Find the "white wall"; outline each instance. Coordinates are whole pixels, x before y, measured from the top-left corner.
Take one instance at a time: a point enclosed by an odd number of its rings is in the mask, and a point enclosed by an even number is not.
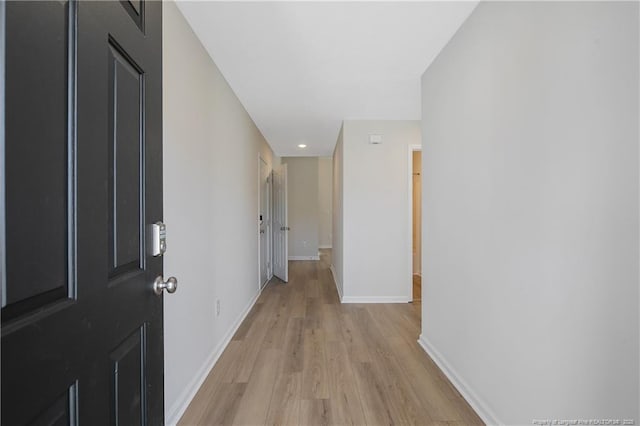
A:
[[[343,196],[343,137],[344,125],[340,130],[334,151],[332,161],[333,178],[332,179],[332,245],[331,268],[336,287],[341,299],[343,295]]]
[[[421,143],[420,121],[376,121],[359,120],[343,122],[343,203],[342,207],[343,245],[343,302],[405,302],[412,300],[411,279],[411,250],[410,191],[409,180],[412,167],[409,155],[409,146]],[[378,146],[369,143],[369,134],[381,134],[384,142]]]
[[[318,186],[319,208],[319,248],[331,248],[332,244],[332,179],[333,173],[331,157],[318,157]]]
[[[482,2],[423,76],[423,160],[424,184],[423,327],[421,341],[489,423],[531,424],[533,419],[640,419],[638,411],[638,258],[638,154],[639,4],[635,2]]]
[[[318,241],[320,221],[318,187],[318,157],[287,157],[282,159],[282,164],[287,163],[288,183],[288,224],[290,228],[288,235],[289,260],[318,259]]]
[[[172,1],[165,2],[163,8],[164,16],[163,57],[164,87],[164,219],[167,225],[168,249],[164,259],[164,277],[175,275],[179,281],[179,289],[175,294],[165,297],[165,405],[167,424],[174,424],[258,293],[258,237],[257,222],[258,200],[258,153],[262,153],[264,159],[272,162],[272,151]],[[221,300],[221,314],[216,318],[215,307],[217,298]]]

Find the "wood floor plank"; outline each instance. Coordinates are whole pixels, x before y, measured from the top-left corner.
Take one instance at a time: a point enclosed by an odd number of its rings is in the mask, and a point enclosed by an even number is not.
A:
[[[325,349],[324,331],[320,329],[305,329],[304,334],[304,340],[303,379],[301,395],[303,399],[325,399],[329,398],[328,383],[328,376]]]
[[[377,379],[383,386],[383,393],[392,417],[396,423],[414,425],[426,424],[432,420],[428,412],[422,404],[415,390],[411,385],[412,377],[407,376],[402,369],[397,359],[395,348],[389,340],[389,333],[384,331],[389,324],[385,321],[377,322],[374,318],[379,310],[368,306],[357,311],[356,317],[361,327],[366,327],[366,338],[371,348],[371,365],[375,367],[378,372]]]
[[[353,317],[356,308],[352,305],[347,308],[343,308],[340,318],[343,338],[347,348],[351,362],[370,362],[371,358],[368,346],[359,327],[355,323]]]
[[[334,341],[327,341],[326,346],[326,355],[329,377],[329,390],[330,400],[332,404],[332,417],[334,424],[345,425],[361,425],[365,424],[365,420],[362,405],[355,381],[352,369],[344,342],[338,340]]]
[[[283,373],[289,373],[302,372],[303,368],[304,352],[304,318],[290,318],[288,322],[283,345]]]
[[[313,279],[308,279],[305,282],[305,286],[306,292],[305,296],[309,299],[310,298],[318,299],[319,298],[321,294],[320,287],[318,284],[317,280]]]
[[[253,368],[245,391],[238,405],[236,415],[234,416],[232,424],[245,426],[252,425],[262,425],[266,423],[266,419],[275,383],[275,377],[282,354],[280,350],[272,349],[267,349],[259,352],[256,362]]]
[[[310,329],[321,329],[322,313],[321,304],[319,298],[314,296],[315,297],[307,297],[306,300],[305,323],[305,328]]]
[[[183,426],[192,425],[227,425],[231,424],[237,412],[241,400],[246,389],[247,383],[225,383],[218,387],[215,392],[208,398],[207,410],[203,411],[197,418],[185,418],[179,423]]]
[[[318,271],[318,281],[320,289],[320,297],[323,304],[340,304],[339,296],[336,289],[335,285],[333,281],[332,275],[327,266]]]
[[[323,303],[321,306],[321,327],[325,332],[325,338],[327,342],[341,341],[343,340],[340,317],[341,315],[339,305]]]
[[[265,303],[256,303],[250,311],[245,319],[238,328],[236,332],[233,337],[233,340],[243,340],[254,322],[256,318],[260,313],[261,310]]]
[[[272,394],[265,424],[270,425],[295,426],[299,425],[300,413],[300,405],[301,401],[300,396],[302,384],[302,372],[295,372],[293,373],[283,373],[277,376]]]
[[[289,318],[289,312],[291,309],[290,301],[291,297],[291,292],[279,293],[279,304],[274,314],[269,319],[267,329],[262,346],[268,348],[280,348],[282,347]]]
[[[301,400],[300,411],[299,425],[310,426],[323,426],[338,425],[332,420],[331,405],[329,399],[313,399],[309,400]]]
[[[428,357],[413,338],[420,331],[411,327],[406,314],[411,310],[399,309],[390,309],[391,305],[378,305],[386,311],[383,315],[374,309],[368,308],[376,313],[371,315],[371,319],[376,325],[378,329],[390,329],[385,335],[390,345],[394,347],[404,347],[403,351],[393,351],[394,356],[397,360],[397,365],[420,401],[420,405],[426,409],[430,418],[434,421],[460,421],[470,425],[483,424],[479,418],[469,406],[466,410],[460,410],[457,405],[466,403],[442,373]],[[430,380],[415,380],[416,377],[426,377]]]
[[[290,261],[290,279],[288,284],[274,278],[263,290],[256,304],[243,322],[187,409],[179,424],[192,426],[201,425],[404,425],[457,426],[482,424],[481,420],[417,343],[421,328],[421,306],[417,303],[372,305],[340,304],[329,269],[330,261],[329,251],[321,250],[320,261]]]
[[[290,317],[295,318],[304,318],[306,313],[305,294],[305,290],[303,286],[297,285],[290,285],[291,298],[290,296],[291,309],[289,313]]]
[[[368,362],[360,362],[356,361],[353,365],[355,382],[359,393],[366,423],[370,425],[392,425],[397,423],[394,419],[389,405],[387,404],[384,386],[380,379],[380,375],[376,374],[376,369]]]
[[[202,420],[208,411],[215,411],[216,407],[212,405],[212,401],[215,401],[214,396],[220,388],[227,384],[224,380],[225,371],[217,368],[213,368],[208,375],[200,389],[189,405],[180,423],[182,425],[189,425],[204,424]],[[227,347],[219,359],[218,363],[223,365],[232,363],[236,357],[241,346],[241,342],[232,340]]]
[[[274,294],[271,298],[264,302],[264,305],[253,319],[253,323],[242,340],[237,356],[229,366],[225,375],[224,381],[230,383],[234,382],[239,383],[246,383],[254,367],[259,352],[261,348],[268,329],[275,321],[271,312],[278,303],[279,296]]]

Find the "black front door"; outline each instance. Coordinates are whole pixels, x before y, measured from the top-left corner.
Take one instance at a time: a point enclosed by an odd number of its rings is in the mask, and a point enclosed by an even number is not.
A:
[[[2,222],[0,229],[2,256],[2,325],[1,329],[2,425],[34,424],[38,425],[163,424],[163,368],[162,297],[153,292],[152,283],[162,272],[162,258],[150,255],[149,225],[162,219],[162,15],[162,4],[156,1],[124,0],[99,2],[92,1],[0,2],[3,87],[4,127],[2,137]]]

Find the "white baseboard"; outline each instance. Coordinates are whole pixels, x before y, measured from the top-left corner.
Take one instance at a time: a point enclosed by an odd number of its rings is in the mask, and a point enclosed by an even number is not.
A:
[[[487,405],[470,387],[444,358],[440,353],[428,340],[425,336],[421,334],[418,340],[418,344],[422,347],[462,396],[469,404],[483,421],[487,425],[504,425],[505,423],[498,420],[497,416]]]
[[[319,254],[314,256],[290,256],[289,255],[288,260],[292,261],[309,260],[320,260]]]
[[[349,296],[345,296],[341,298],[342,303],[407,303],[413,300],[404,296],[391,296],[369,297]]]
[[[395,297],[362,297],[344,296],[341,290],[335,270],[334,265],[330,265],[330,271],[331,271],[335,286],[340,298],[341,303],[385,303],[407,303],[412,301],[412,298],[402,297],[403,296]]]
[[[233,336],[256,302],[261,294],[261,289],[248,304],[238,317],[228,332],[218,346],[209,356],[183,391],[166,413],[166,426],[172,426],[176,425],[210,372],[231,340]]]
[[[332,249],[332,245],[319,245],[318,248],[321,249]]]
[[[330,265],[330,269],[334,282],[337,291],[340,299],[341,302],[343,298],[343,295],[340,287],[338,283],[338,281],[335,270],[333,265]]]

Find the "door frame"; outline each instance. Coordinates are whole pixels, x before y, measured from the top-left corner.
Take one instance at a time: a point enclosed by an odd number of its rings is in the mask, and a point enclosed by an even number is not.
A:
[[[408,205],[407,212],[408,222],[407,233],[408,237],[407,252],[407,277],[406,281],[408,290],[408,301],[413,302],[413,154],[416,150],[422,152],[422,144],[411,144],[408,147],[407,177],[408,199]],[[420,237],[422,240],[422,235]]]
[[[262,264],[261,263],[260,230],[260,225],[259,216],[261,212],[262,184],[261,170],[264,164],[268,169],[269,188],[267,196],[268,209],[270,209],[268,227],[269,232],[265,232],[265,236],[267,239],[266,245],[268,254],[267,256],[269,264],[267,268],[267,283],[273,276],[273,251],[272,247],[273,237],[272,202],[273,195],[272,186],[273,176],[271,163],[264,159],[261,153],[258,153],[258,207],[257,212],[258,218],[257,222],[258,254],[258,289],[262,290],[266,284],[262,282],[261,271]]]

